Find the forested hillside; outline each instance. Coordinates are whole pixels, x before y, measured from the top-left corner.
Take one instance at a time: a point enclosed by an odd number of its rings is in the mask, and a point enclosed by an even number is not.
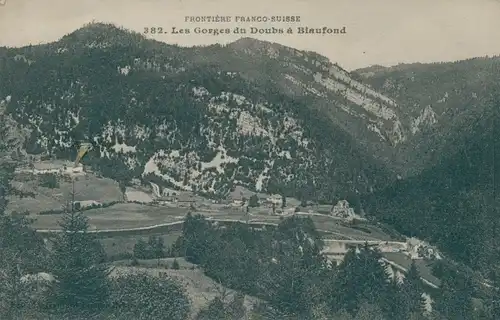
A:
[[[453,144],[446,147],[455,149],[453,153],[446,153],[441,156],[436,166],[425,170],[420,175],[400,181],[385,189],[365,198],[365,209],[371,214],[389,223],[405,233],[427,238],[436,243],[452,257],[481,271],[489,277],[494,277],[497,270],[497,263],[500,258],[498,245],[499,237],[498,227],[499,221],[498,183],[500,159],[497,154],[499,149],[498,126],[500,119],[500,101],[497,94],[490,100],[488,108],[484,108],[482,113],[471,119],[454,132]]]
[[[468,127],[473,121],[491,108],[491,95],[500,89],[500,56],[475,58],[460,61],[424,64],[419,63],[409,64],[402,64],[391,67],[372,67],[360,69],[353,72],[358,77],[378,91],[389,96],[403,106],[400,111],[403,117],[412,119],[409,129],[414,136],[409,143],[401,144],[399,150],[400,156],[394,159],[400,162],[398,166],[408,175],[416,174],[422,170],[438,163],[442,157],[450,156],[458,150],[455,146],[455,136],[461,130]]]
[[[250,39],[243,39],[224,47],[218,45],[185,49],[150,40],[110,25],[92,24],[63,37],[60,41],[44,45],[2,50],[0,59],[1,97],[9,113],[29,134],[25,144],[26,151],[35,154],[46,153],[60,157],[73,157],[76,143],[83,140],[96,145],[85,161],[104,174],[124,182],[151,174],[162,177],[164,183],[177,188],[196,191],[211,197],[222,197],[237,183],[253,190],[283,193],[305,199],[333,202],[348,193],[369,192],[393,179],[394,174],[386,167],[394,146],[406,139],[403,119],[399,119],[397,108],[393,101],[350,78],[348,73],[319,55]]]

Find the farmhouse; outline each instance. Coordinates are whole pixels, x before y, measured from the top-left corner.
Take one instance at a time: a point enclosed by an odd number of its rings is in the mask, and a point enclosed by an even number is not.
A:
[[[176,203],[177,201],[178,200],[176,195],[164,195],[154,199],[153,202],[156,203],[161,204],[165,204]]]
[[[282,199],[281,195],[272,195],[270,196],[265,198],[264,202],[268,207],[272,207],[273,205],[277,207],[280,205],[281,205]]]
[[[434,259],[438,260],[442,259],[441,255],[440,255],[438,250],[434,248],[427,243],[423,241],[413,237],[407,239],[407,248],[408,248],[406,252],[408,256],[412,259],[423,259],[434,260]]]

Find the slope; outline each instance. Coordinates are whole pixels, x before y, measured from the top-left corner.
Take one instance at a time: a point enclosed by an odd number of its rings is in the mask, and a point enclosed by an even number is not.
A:
[[[1,97],[7,102],[7,110],[22,128],[31,132],[24,146],[29,153],[53,155],[64,158],[73,157],[78,140],[90,141],[96,146],[84,161],[104,174],[124,182],[137,178],[160,177],[166,185],[215,197],[224,197],[237,183],[253,190],[283,193],[309,199],[331,202],[349,192],[369,192],[393,179],[393,174],[386,166],[393,147],[405,139],[405,133],[394,102],[349,77],[348,73],[319,55],[246,38],[226,46],[182,48],[146,39],[140,35],[109,25],[97,23],[88,25],[50,44],[0,50]]]
[[[384,190],[368,196],[363,199],[366,211],[389,223],[404,233],[425,238],[439,245],[441,249],[454,258],[486,273],[492,272],[500,256],[498,247],[499,241],[498,190],[497,185],[500,161],[495,153],[500,147],[498,133],[500,99],[497,94],[488,101],[482,113],[476,115],[453,132],[453,143],[445,147],[453,151],[442,155],[435,166],[426,169],[418,175],[397,182]]]
[[[398,147],[400,155],[397,159],[400,163],[398,167],[404,169],[407,175],[416,174],[424,169],[437,164],[442,155],[454,152],[452,146],[455,133],[472,121],[488,107],[490,95],[498,89],[500,69],[500,56],[468,59],[463,61],[423,64],[402,64],[392,67],[374,66],[357,70],[353,73],[376,90],[392,97],[401,107],[401,116],[410,120],[410,138]]]

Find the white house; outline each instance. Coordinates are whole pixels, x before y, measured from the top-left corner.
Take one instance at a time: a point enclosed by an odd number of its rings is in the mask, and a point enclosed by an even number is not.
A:
[[[276,205],[277,206],[281,204],[282,200],[282,199],[281,195],[272,195],[268,197],[267,196],[266,201],[265,199],[266,203],[272,206],[272,205]]]
[[[442,258],[438,250],[426,242],[421,240],[414,237],[410,237],[412,238],[407,238],[407,255],[412,259],[427,259],[432,260],[436,259],[438,260],[442,259]]]

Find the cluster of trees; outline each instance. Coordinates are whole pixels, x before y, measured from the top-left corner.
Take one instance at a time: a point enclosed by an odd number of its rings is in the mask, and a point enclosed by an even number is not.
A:
[[[283,220],[278,227],[256,230],[244,224],[240,224],[221,227],[214,224],[199,215],[188,215],[185,221],[183,233],[173,248],[174,252],[191,262],[200,265],[208,276],[219,281],[225,286],[259,298],[267,302],[258,308],[262,319],[364,319],[363,314],[369,314],[374,319],[425,319],[422,295],[424,288],[417,269],[413,264],[403,283],[390,279],[385,266],[380,263],[381,253],[367,246],[360,248],[358,252],[351,250],[339,266],[332,266],[321,252],[323,243],[310,218],[293,217]],[[455,301],[452,310],[464,310],[464,305]],[[441,302],[437,302],[436,306],[439,310]],[[278,318],[269,317],[279,314]],[[452,302],[446,301],[445,306]]]
[[[225,286],[240,291],[231,299],[221,296],[215,299],[196,316],[198,320],[219,319],[242,319],[248,315],[253,319],[333,319],[480,319],[494,319],[499,315],[495,297],[500,297],[498,293],[490,298],[490,315],[477,313],[472,306],[471,282],[458,274],[443,276],[443,286],[435,296],[437,313],[424,315],[422,296],[424,288],[414,264],[402,283],[390,279],[385,268],[380,262],[381,253],[367,246],[348,252],[340,266],[332,266],[322,253],[323,242],[310,218],[291,217],[282,221],[277,227],[257,230],[243,224],[218,226],[201,216],[186,216],[182,235],[172,248],[173,252],[202,267],[206,274]],[[79,212],[69,212],[64,215],[59,223],[64,231],[51,240],[51,248],[47,249],[42,240],[30,227],[30,221],[23,217],[0,215],[0,309],[5,319],[19,319],[59,317],[88,319],[95,317],[102,319],[187,319],[190,312],[189,300],[183,287],[168,277],[155,278],[146,274],[121,274],[114,272],[106,262],[102,247],[91,233],[87,233],[88,219]],[[23,275],[41,272],[49,272],[55,279],[46,283],[45,290],[21,279]],[[159,237],[151,238],[137,247],[146,247],[145,252],[158,252],[164,247]],[[242,300],[247,293],[263,300],[252,311],[245,311]]]
[[[417,236],[426,239],[435,244],[450,257],[480,272],[487,278],[496,278],[498,271],[496,266],[500,258],[500,240],[498,210],[500,206],[497,186],[499,161],[495,154],[500,147],[497,130],[500,117],[499,111],[500,99],[491,102],[491,107],[480,115],[472,118],[468,125],[464,125],[459,132],[455,132],[452,151],[442,155],[437,165],[425,170],[418,175],[399,181],[385,189],[368,196],[363,196],[362,200],[365,211],[379,220],[386,222],[404,234]]]
[[[44,243],[30,227],[30,222],[23,217],[0,216],[1,238],[0,252],[1,256],[0,275],[0,313],[3,319],[36,319],[53,317],[59,319],[149,319],[186,319],[190,311],[190,303],[184,288],[178,283],[167,277],[158,278],[144,273],[115,272],[105,261],[105,257],[101,244],[87,231],[88,225],[87,218],[78,211],[64,214],[60,222],[63,232],[51,240],[51,249],[47,250]],[[26,274],[36,275],[40,272],[48,273],[54,279],[36,280],[27,280]]]
[[[103,319],[107,320],[126,319],[141,319],[145,320],[164,319],[182,320],[188,317],[190,310],[190,303],[184,288],[178,283],[169,278],[156,278],[150,275],[139,273],[117,273],[105,261],[105,256],[102,246],[92,233],[87,232],[89,227],[88,220],[81,212],[73,211],[66,212],[59,221],[62,231],[49,240],[50,245],[46,245],[41,237],[31,226],[32,221],[25,216],[5,214],[9,194],[19,194],[12,187],[11,183],[14,173],[14,165],[6,155],[8,139],[5,139],[5,130],[0,131],[0,318],[5,320],[38,319]]]
[[[53,189],[55,188],[59,188],[59,184],[60,185],[56,174],[52,173],[48,173],[40,175],[40,186],[41,186]]]
[[[150,236],[147,242],[140,238],[134,246],[133,253],[134,257],[138,259],[155,259],[164,258],[167,254],[167,249],[165,246],[163,238],[158,236]]]
[[[439,275],[442,282],[440,289],[424,288],[417,267],[413,262],[402,283],[395,278],[390,281],[386,268],[380,263],[381,253],[377,250],[367,246],[349,251],[339,266],[330,265],[322,253],[323,243],[310,218],[293,217],[282,220],[278,227],[256,230],[245,224],[219,226],[199,215],[187,215],[182,235],[171,250],[192,262],[200,265],[207,275],[227,286],[266,301],[260,310],[262,319],[448,319],[496,319],[500,316],[499,311],[500,292],[497,284],[488,288],[477,283],[473,274],[445,267],[440,268]],[[434,301],[432,313],[424,312],[422,295],[424,289],[430,293]],[[269,313],[275,317],[264,317]]]

